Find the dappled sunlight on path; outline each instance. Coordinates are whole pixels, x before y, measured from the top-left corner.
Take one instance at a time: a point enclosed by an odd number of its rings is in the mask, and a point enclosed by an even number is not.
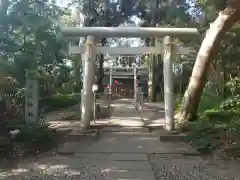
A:
[[[58,129],[65,128],[71,129],[71,131],[60,145],[57,150],[42,155],[33,159],[23,160],[11,163],[7,163],[8,161],[1,162],[0,180],[96,180],[118,180],[122,179],[131,180],[208,180],[224,180],[233,179],[240,176],[236,170],[240,163],[236,163],[234,166],[229,163],[226,167],[224,162],[220,163],[223,165],[214,164],[207,160],[203,160],[195,150],[187,144],[181,141],[177,141],[171,142],[161,141],[161,136],[169,133],[161,129],[165,125],[164,114],[162,103],[156,104],[146,104],[141,111],[137,111],[134,106],[134,101],[125,99],[114,101],[110,118],[96,120],[92,122],[92,127],[99,127],[85,134],[80,131],[80,121],[70,119],[60,120],[56,119],[51,121],[51,126]],[[151,123],[155,128],[150,131]]]
[[[139,111],[136,110],[133,99],[119,99],[112,102],[114,103],[110,105],[113,107],[113,111],[110,118],[108,119],[102,119],[96,120],[93,122],[91,122],[91,125],[98,126],[96,125],[121,126],[146,126],[161,127],[165,126],[165,121],[163,107],[163,103],[154,104],[149,106],[148,103],[144,104],[144,108]]]

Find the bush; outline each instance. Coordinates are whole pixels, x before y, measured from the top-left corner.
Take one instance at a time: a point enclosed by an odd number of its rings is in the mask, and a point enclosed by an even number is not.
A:
[[[198,111],[199,113],[203,113],[205,110],[215,108],[219,108],[219,104],[220,105],[222,101],[222,97],[211,94],[209,94],[205,92],[204,92],[199,103]],[[180,94],[176,94],[174,104],[174,108],[177,112],[178,111],[181,104],[181,101],[183,97],[184,96]]]
[[[28,126],[27,125],[17,128],[20,130],[20,134],[16,136],[17,137],[13,140],[17,142],[23,142],[21,143],[27,142],[27,144],[31,145],[35,145],[36,147],[45,148],[50,148],[54,146],[57,142],[57,138],[56,131],[52,129],[50,129],[46,126]]]
[[[240,112],[230,111],[223,110],[219,109],[221,110],[207,110],[203,113],[202,118],[204,120],[208,120],[212,122],[210,123],[216,124],[220,124],[218,123],[223,124],[223,123],[225,124],[230,122],[233,118],[238,116],[239,118],[240,116]]]
[[[222,97],[216,95],[210,94],[209,94],[205,92],[202,96],[199,104],[198,111],[199,113],[203,113],[205,110],[210,109],[214,109],[219,108],[219,106],[221,103],[223,99],[222,98]]]
[[[213,109],[208,109],[202,113],[202,116],[195,123],[191,128],[191,130],[187,137],[187,138],[199,151],[204,152],[210,152],[215,149],[219,149],[224,150],[223,152],[227,153],[231,152],[231,155],[238,156],[240,155],[240,114],[239,105],[240,99],[233,97],[222,102],[217,108]]]
[[[59,95],[54,95],[49,97],[45,97],[39,101],[39,104],[41,108],[47,108],[49,110],[53,110],[62,108],[66,108],[70,106],[75,105],[78,103],[78,99],[76,95],[74,94],[67,95],[57,94]]]
[[[231,98],[229,98],[221,103],[220,107],[222,110],[226,110],[231,111],[240,112],[240,96],[238,95],[236,96],[235,96]]]
[[[14,159],[18,156],[23,157],[27,156],[28,157],[34,155],[34,156],[42,152],[44,152],[56,147],[57,147],[59,140],[60,137],[56,130],[49,128],[45,125],[46,126],[38,126],[40,125],[33,126],[23,125],[25,124],[19,125],[15,125],[13,124],[9,127],[7,127],[7,131],[3,133],[1,133],[0,142],[0,157],[9,158],[14,158]]]
[[[210,137],[209,134],[214,133],[213,125],[208,121],[197,120],[194,124],[191,125],[191,130],[186,137],[186,141],[187,140],[200,152],[206,154],[206,153],[210,153],[214,150],[216,149],[216,144],[214,144],[214,142],[211,135]]]

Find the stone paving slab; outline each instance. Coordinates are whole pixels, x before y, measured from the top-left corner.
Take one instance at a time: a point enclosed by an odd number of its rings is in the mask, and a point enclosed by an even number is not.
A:
[[[144,153],[148,154],[146,153],[171,154],[181,154],[194,155],[198,155],[199,153],[192,149],[188,147],[181,145],[180,147],[175,145],[169,144],[165,144],[165,145],[161,147],[157,147],[151,144],[148,145],[148,149],[147,146],[143,147],[140,145],[133,145],[129,144],[120,146],[116,146],[113,148],[107,148],[110,147],[106,145],[105,147],[99,147],[93,144],[92,145],[91,147],[82,146],[78,143],[79,144],[72,142],[65,144],[58,152],[61,154],[65,154],[84,153],[88,152],[95,153]],[[125,147],[129,146],[128,147],[128,148]]]
[[[164,111],[158,111],[158,113],[155,109],[151,109],[145,108],[143,109],[139,112],[136,110],[134,104],[131,103],[131,100],[125,100],[124,103],[118,103],[118,101],[114,101],[112,105],[113,109],[111,116],[109,119],[101,120],[103,119],[98,119],[91,123],[92,126],[98,126],[96,125],[103,126],[107,126],[132,127],[160,127],[164,127],[165,125],[165,120]]]
[[[101,154],[102,158],[103,159],[107,161],[137,161],[135,162],[142,161],[148,161],[148,159],[146,155],[145,154],[131,153],[103,153]],[[73,155],[71,155],[77,158],[91,158],[98,153],[76,153]]]
[[[110,136],[105,135],[105,137],[101,137],[101,134],[99,138],[99,139],[93,142],[82,143],[78,142],[70,142],[66,143],[61,147],[59,148],[59,152],[62,153],[67,153],[65,152],[72,153],[84,153],[88,152],[95,153],[93,152],[110,153],[160,153],[167,154],[165,153],[174,154],[178,154],[176,153],[183,154],[198,154],[193,148],[184,143],[180,142],[160,142],[159,138],[151,137],[147,136],[144,137],[120,135],[115,135],[115,137],[112,133]]]
[[[151,171],[118,171],[116,172],[112,171],[108,173],[106,177],[110,180],[156,180],[153,172]]]

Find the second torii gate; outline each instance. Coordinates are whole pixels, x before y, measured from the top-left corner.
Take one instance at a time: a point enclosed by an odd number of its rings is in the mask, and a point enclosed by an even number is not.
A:
[[[72,38],[79,37],[87,37],[86,43],[84,47],[70,47],[70,52],[76,54],[85,53],[84,62],[85,60],[84,67],[83,92],[82,99],[82,111],[83,129],[87,129],[89,126],[92,119],[92,104],[93,100],[92,87],[94,80],[94,63],[96,52],[97,50],[101,53],[107,53],[111,55],[118,55],[125,54],[134,55],[150,53],[159,54],[164,54],[164,95],[165,109],[166,129],[170,131],[174,128],[174,120],[173,97],[172,68],[172,60],[171,58],[172,54],[187,54],[190,52],[185,48],[181,47],[173,46],[172,39],[170,36],[182,36],[186,35],[191,36],[200,34],[196,28],[152,28],[130,27],[68,27],[61,30],[64,36]],[[164,37],[164,48],[156,47],[127,48],[113,47],[101,47],[95,46],[94,37],[158,37]]]

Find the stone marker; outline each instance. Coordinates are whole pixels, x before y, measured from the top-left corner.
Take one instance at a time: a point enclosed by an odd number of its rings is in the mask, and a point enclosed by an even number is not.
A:
[[[37,124],[39,116],[38,115],[38,81],[36,80],[32,80],[28,79],[26,80],[25,95],[25,123],[28,124]]]

